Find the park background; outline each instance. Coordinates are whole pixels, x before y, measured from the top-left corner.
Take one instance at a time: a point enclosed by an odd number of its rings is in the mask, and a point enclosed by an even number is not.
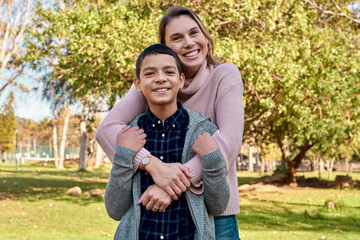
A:
[[[162,16],[171,6],[180,5],[193,9],[203,20],[215,42],[215,54],[224,61],[234,63],[240,70],[244,84],[245,125],[242,149],[237,160],[241,213],[237,216],[242,239],[360,239],[359,215],[360,211],[359,189],[360,109],[360,29],[359,1],[318,0],[206,1],[180,1],[48,0],[0,0],[0,91],[2,103],[0,117],[0,204],[2,211],[0,219],[1,239],[111,239],[118,224],[107,217],[101,194],[108,179],[111,165],[94,138],[95,131],[107,112],[128,90],[135,75],[135,60],[141,50],[157,41],[157,26]],[[22,96],[40,96],[50,107],[49,117],[34,120],[15,114]],[[79,186],[82,192],[66,193],[71,187]],[[40,111],[30,106],[28,111]]]

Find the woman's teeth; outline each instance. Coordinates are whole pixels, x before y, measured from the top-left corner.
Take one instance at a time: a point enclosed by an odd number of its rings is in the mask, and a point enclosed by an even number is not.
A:
[[[185,55],[185,57],[190,57],[195,55],[199,52],[198,51],[194,51],[190,53]]]

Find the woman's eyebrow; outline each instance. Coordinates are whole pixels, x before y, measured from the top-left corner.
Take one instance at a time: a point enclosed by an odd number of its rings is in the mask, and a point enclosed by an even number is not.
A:
[[[170,35],[170,38],[175,36],[182,35],[179,33],[174,33]],[[200,28],[196,26],[194,27],[189,29],[189,31],[196,30],[194,29],[198,29]]]

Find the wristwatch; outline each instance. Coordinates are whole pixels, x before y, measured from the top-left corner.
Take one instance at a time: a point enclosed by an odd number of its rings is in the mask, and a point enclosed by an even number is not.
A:
[[[147,157],[143,158],[141,162],[143,166],[143,167],[145,171],[146,166],[150,163],[151,159],[153,156],[154,155],[149,154]]]

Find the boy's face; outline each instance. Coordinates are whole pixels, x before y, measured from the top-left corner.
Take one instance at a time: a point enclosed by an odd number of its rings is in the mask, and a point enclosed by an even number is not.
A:
[[[140,69],[140,79],[135,78],[134,83],[138,92],[142,92],[146,98],[150,107],[153,106],[163,106],[167,105],[172,106],[177,104],[177,95],[179,91],[184,85],[184,74],[179,75],[179,73],[175,59],[171,56],[166,54],[158,54],[154,55],[149,55],[145,57],[141,64]]]

